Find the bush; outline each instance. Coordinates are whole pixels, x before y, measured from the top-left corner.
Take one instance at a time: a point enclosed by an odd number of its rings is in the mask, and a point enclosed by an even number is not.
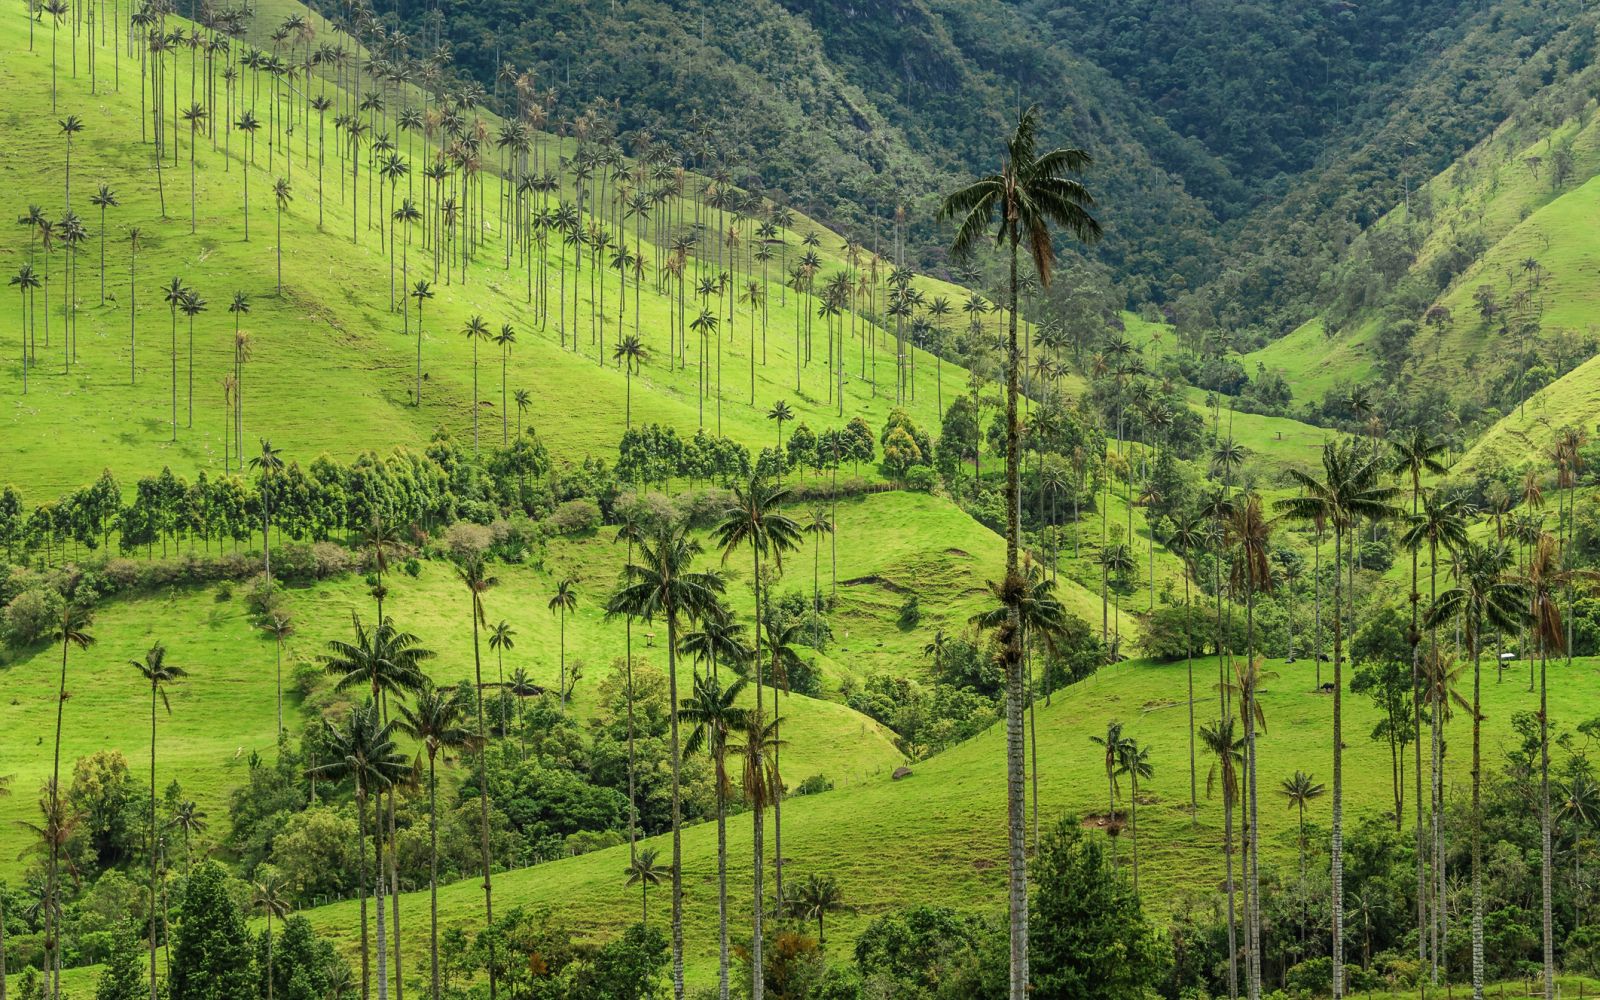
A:
[[[921,620],[920,600],[918,595],[914,592],[908,594],[903,602],[899,611],[898,620],[899,628],[908,631],[917,627]]]
[[[24,647],[40,641],[48,635],[62,612],[63,598],[55,590],[38,587],[22,592],[6,606],[0,625],[0,630],[7,644],[13,647]]]
[[[932,467],[924,465],[910,467],[904,478],[906,489],[913,491],[927,493],[932,493],[938,482],[938,475]]]
[[[548,527],[554,534],[567,535],[591,532],[597,529],[601,523],[601,516],[599,508],[592,500],[580,498],[561,503],[547,520]]]
[[[834,783],[821,773],[804,779],[797,787],[794,793],[800,795],[819,794],[834,789]]]
[[[479,555],[489,548],[493,541],[492,532],[485,526],[465,521],[458,521],[447,529],[444,536],[445,549],[450,557],[457,560],[462,560]]]

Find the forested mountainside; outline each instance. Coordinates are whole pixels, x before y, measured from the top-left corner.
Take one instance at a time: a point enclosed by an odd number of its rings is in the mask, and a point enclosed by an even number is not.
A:
[[[443,4],[400,2],[405,31],[447,43],[455,66],[477,78],[490,95],[510,93],[501,66],[531,73],[556,126],[602,106],[602,126],[623,136],[645,130],[843,229],[862,242],[892,251],[895,207],[905,206],[909,262],[926,267],[948,267],[932,209],[939,191],[984,164],[987,148],[1021,97],[1050,110],[1051,137],[1080,144],[1095,154],[1094,186],[1102,202],[1119,207],[1094,257],[1108,266],[1130,307],[1148,302],[1261,339],[1282,334],[1317,311],[1327,294],[1326,273],[1355,235],[1515,113],[1550,113],[1537,106],[1551,86],[1590,65],[1594,21],[1575,0],[1499,0],[1467,5],[1435,0],[1303,4],[1268,0],[1060,5],[1033,0],[980,3],[969,0],[759,0],[737,4],[676,0],[526,5],[507,0]]]

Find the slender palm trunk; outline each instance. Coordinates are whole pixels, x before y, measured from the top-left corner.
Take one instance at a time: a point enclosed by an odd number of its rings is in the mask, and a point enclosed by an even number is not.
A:
[[[430,864],[430,1000],[440,1000],[440,982],[438,948],[438,875],[437,870],[438,852],[437,829],[436,764],[435,753],[429,752],[429,816]]]
[[[1330,851],[1331,871],[1332,936],[1331,943],[1332,967],[1332,995],[1337,1000],[1344,996],[1343,926],[1344,922],[1343,850],[1342,671],[1342,599],[1341,580],[1338,570],[1342,556],[1343,526],[1335,523],[1335,542],[1333,670],[1334,676],[1333,732],[1332,825]]]
[[[486,730],[483,703],[483,692],[477,608],[473,610],[473,637],[478,733],[478,752],[480,800],[480,844],[485,904],[485,926],[493,927],[491,866],[489,844],[489,813],[486,768]],[[491,935],[489,943],[489,980],[491,1000],[497,996],[497,971],[495,967],[494,943]]]
[[[671,927],[672,972],[674,1000],[682,1000],[685,994],[683,953],[681,828],[682,818],[680,779],[681,764],[677,685],[676,680],[676,653],[678,646],[678,625],[675,607],[669,606],[666,615],[668,631],[670,751],[671,782],[672,886]],[[760,970],[759,891],[757,901],[756,968]],[[758,854],[756,878],[759,887],[761,874]],[[760,818],[758,810],[756,823],[759,832]],[[759,988],[754,1000],[760,1000]]]
[[[1020,602],[1024,585],[1019,568],[1020,522],[1020,430],[1018,422],[1019,360],[1017,319],[1018,271],[1018,236],[1013,232],[1010,242],[1010,288],[1012,303],[1007,357],[1006,474],[1007,524],[1005,582],[1007,612],[1003,656],[1006,690],[1007,805],[1009,870],[1008,875],[1008,901],[1010,930],[1009,993],[1011,1000],[1025,1000],[1028,989],[1028,924],[1024,813],[1024,775],[1022,663]]]
[[[1545,1000],[1555,1000],[1553,941],[1552,862],[1552,838],[1549,775],[1549,762],[1548,705],[1546,675],[1547,667],[1547,651],[1545,643],[1541,639],[1539,658],[1540,789],[1542,942],[1543,988]]]

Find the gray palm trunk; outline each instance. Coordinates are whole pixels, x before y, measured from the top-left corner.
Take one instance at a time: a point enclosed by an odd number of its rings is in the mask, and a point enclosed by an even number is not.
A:
[[[1552,892],[1552,839],[1549,776],[1548,706],[1546,677],[1547,655],[1545,645],[1541,640],[1539,665],[1540,699],[1540,773],[1541,879],[1543,987],[1545,1000],[1554,1000],[1553,915]]]
[[[1332,961],[1332,995],[1337,1000],[1344,996],[1343,927],[1344,923],[1343,850],[1342,689],[1342,600],[1341,579],[1337,571],[1342,557],[1343,527],[1335,523],[1334,639],[1333,661],[1334,683],[1333,722],[1332,823],[1330,850],[1332,925],[1331,949]]]
[[[1028,986],[1028,921],[1024,815],[1025,811],[1021,626],[1019,599],[1022,582],[1019,569],[1020,523],[1020,487],[1018,399],[1019,391],[1019,358],[1017,316],[1018,272],[1018,236],[1013,234],[1010,243],[1010,278],[1011,304],[1007,361],[1006,440],[1006,502],[1007,506],[1006,571],[1007,610],[1003,656],[1006,690],[1007,819],[1009,864],[1008,897],[1010,936],[1009,989],[1011,1000],[1024,1000]]]
[[[491,862],[489,844],[489,825],[488,792],[486,774],[486,730],[483,703],[483,691],[477,608],[473,607],[473,636],[478,734],[478,751],[480,798],[480,843],[485,903],[485,921],[487,926],[493,927]],[[490,961],[489,978],[491,1000],[497,996],[497,977],[494,965],[494,943],[491,935],[489,942]]]
[[[764,1000],[763,920],[764,880],[764,808],[759,804],[753,815],[754,866],[753,887],[754,899],[752,925],[753,929],[752,952],[752,1000]]]
[[[1482,886],[1482,817],[1480,801],[1481,659],[1481,636],[1473,635],[1473,698],[1471,786],[1471,981],[1474,1000],[1483,1000],[1484,938]]]
[[[678,643],[678,626],[675,606],[667,609],[669,675],[669,707],[671,783],[672,884],[671,927],[672,973],[674,1000],[683,1000],[685,993],[683,951],[681,845],[682,806],[680,785],[681,755],[676,674],[676,654]],[[756,968],[761,969],[759,957],[760,939],[758,930],[755,944]],[[762,1000],[758,989],[754,1000]],[[757,880],[761,876],[758,863]]]
[[[730,955],[728,915],[727,872],[726,803],[722,788],[726,785],[725,760],[720,749],[717,764],[719,785],[717,797],[718,869],[719,941],[719,1000],[728,1000],[730,985],[729,981]]]
[[[437,833],[436,763],[434,752],[429,752],[429,821],[430,855],[430,1000],[440,1000],[440,983],[438,950]]]

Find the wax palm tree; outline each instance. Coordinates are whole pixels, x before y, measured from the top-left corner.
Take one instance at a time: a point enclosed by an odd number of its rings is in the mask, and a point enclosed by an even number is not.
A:
[[[613,360],[624,368],[626,385],[625,429],[631,429],[631,381],[634,374],[641,370],[647,358],[647,352],[637,334],[620,338],[613,351]]]
[[[208,827],[208,814],[192,801],[184,801],[177,804],[170,826],[177,828],[182,836],[184,848],[184,874],[186,878],[189,874],[191,857],[190,848],[191,839],[204,833]]]
[[[752,972],[751,1000],[764,1000],[763,921],[765,906],[764,889],[764,817],[766,808],[774,802],[781,786],[777,757],[781,742],[777,735],[780,719],[775,717],[770,723],[765,722],[759,701],[756,710],[747,714],[743,731],[739,735],[741,742],[730,744],[729,750],[743,762],[743,790],[746,802],[753,814],[753,844],[754,848],[751,968]]]
[[[71,162],[72,142],[74,137],[85,129],[82,120],[75,115],[70,114],[58,122],[60,133],[64,138],[66,151],[64,176],[65,184],[66,206],[70,211],[71,205]]]
[[[1562,625],[1560,598],[1575,582],[1600,580],[1600,572],[1563,567],[1560,542],[1548,534],[1541,534],[1530,555],[1524,586],[1528,604],[1526,615],[1539,656],[1540,789],[1542,937],[1546,1000],[1553,1000],[1554,958],[1552,895],[1553,857],[1549,777],[1549,754],[1547,664],[1551,655],[1559,655],[1565,650],[1567,637]]]
[[[483,702],[483,686],[479,640],[480,628],[488,626],[482,596],[499,582],[489,573],[481,557],[475,554],[464,559],[457,567],[457,576],[469,594],[469,615],[472,621],[475,695],[478,751],[478,777],[480,805],[480,844],[485,906],[485,926],[493,927],[491,862],[489,838],[489,809],[486,767],[487,735]],[[495,992],[497,975],[494,965],[494,943],[489,942],[491,997]]]
[[[647,621],[664,618],[667,628],[668,681],[673,853],[672,924],[673,978],[675,996],[683,993],[681,830],[680,747],[676,665],[681,624],[714,613],[726,583],[719,573],[693,570],[692,563],[701,550],[682,525],[663,524],[651,538],[640,540],[638,560],[627,565],[623,584],[607,603],[607,617],[622,615]]]
[[[767,556],[776,572],[781,573],[783,552],[798,549],[802,540],[802,529],[798,522],[782,512],[781,506],[789,494],[783,486],[766,483],[758,476],[752,476],[748,483],[734,486],[732,502],[713,532],[725,563],[739,549],[747,547],[751,553],[753,565],[752,587],[755,599],[755,660],[760,663],[763,608],[761,585],[761,565],[763,556]],[[781,808],[782,788],[773,789],[775,856],[775,897],[782,904]],[[773,718],[776,725],[778,714],[778,685],[773,677]],[[758,703],[762,696],[760,672],[756,677],[756,696]]]
[[[523,417],[527,410],[531,408],[531,395],[527,390],[523,389],[514,390],[513,399],[516,407],[518,419],[518,437],[521,438]]]
[[[418,757],[426,756],[428,772],[429,812],[430,910],[430,1000],[438,1000],[440,993],[440,970],[438,954],[438,846],[437,837],[438,825],[436,768],[440,754],[477,745],[472,731],[465,726],[466,709],[456,692],[437,688],[425,679],[414,695],[414,705],[399,704],[400,730],[420,744]]]
[[[516,631],[506,619],[502,619],[490,629],[488,644],[497,655],[497,680],[496,687],[500,693],[498,700],[502,731],[506,731],[507,721],[505,716],[506,700],[506,686],[503,661],[504,653],[515,648]]]
[[[624,869],[627,877],[626,886],[631,887],[637,885],[641,887],[642,899],[642,925],[648,928],[648,892],[651,886],[659,886],[663,880],[670,878],[670,870],[657,864],[658,851],[652,848],[644,848],[634,857]]]
[[[1281,784],[1280,792],[1285,798],[1289,808],[1296,809],[1298,814],[1297,839],[1299,850],[1301,878],[1303,882],[1306,875],[1306,857],[1307,845],[1305,837],[1305,813],[1307,808],[1314,800],[1323,796],[1326,792],[1326,785],[1316,781],[1306,772],[1297,770],[1292,778],[1284,779]]]
[[[1130,784],[1130,836],[1132,844],[1132,883],[1134,891],[1138,892],[1138,858],[1137,801],[1139,780],[1153,777],[1154,768],[1150,758],[1150,747],[1140,745],[1133,737],[1125,737],[1120,743],[1116,766],[1117,774],[1129,776]]]
[[[1421,792],[1422,771],[1421,752],[1422,701],[1421,697],[1420,652],[1421,633],[1419,627],[1420,604],[1418,559],[1421,545],[1409,545],[1411,556],[1409,601],[1411,615],[1409,639],[1412,656],[1412,717],[1415,760],[1415,817],[1418,949],[1419,961],[1426,959],[1426,890],[1424,814]],[[1424,474],[1443,474],[1446,470],[1440,457],[1446,449],[1445,443],[1433,439],[1420,427],[1407,436],[1391,441],[1391,469],[1409,482],[1411,495],[1411,519],[1414,524],[1419,519],[1422,494],[1421,480]]]
[[[1467,650],[1473,656],[1472,737],[1471,889],[1472,981],[1475,1000],[1483,996],[1483,981],[1482,818],[1480,797],[1481,779],[1481,653],[1486,630],[1501,633],[1516,630],[1521,624],[1530,594],[1524,582],[1512,578],[1513,558],[1509,549],[1497,541],[1484,544],[1469,543],[1458,552],[1458,586],[1440,594],[1428,613],[1427,624],[1435,628],[1440,622],[1461,621]]]
[[[183,111],[181,117],[190,127],[191,137],[190,163],[191,167],[191,236],[196,232],[196,159],[195,154],[198,130],[205,123],[208,113],[204,107],[197,103],[193,103]]]
[[[357,616],[352,615],[353,640],[330,640],[320,661],[326,672],[335,678],[335,691],[347,691],[365,688],[375,704],[383,705],[390,694],[399,695],[420,688],[426,679],[422,664],[435,656],[432,651],[421,646],[418,636],[399,631],[390,619],[385,619],[370,631]]]
[[[41,283],[31,264],[23,264],[16,275],[10,279],[10,285],[18,289],[21,297],[22,307],[21,365],[22,375],[22,394],[27,395],[27,378],[30,361],[29,340],[30,322],[29,304],[34,292],[40,287]]]
[[[281,667],[283,648],[288,638],[294,634],[295,629],[291,616],[284,611],[272,611],[261,624],[262,631],[274,641],[276,654],[275,671],[277,729],[281,737],[283,730],[283,705]]]
[[[177,437],[176,406],[177,396],[177,313],[189,291],[183,284],[181,278],[175,277],[163,289],[164,300],[169,306],[171,318],[171,440],[176,443]]]
[[[267,1000],[273,1000],[274,990],[274,971],[272,922],[274,918],[285,919],[292,910],[292,903],[283,877],[267,866],[257,869],[265,873],[251,882],[251,909],[266,916],[266,974]]]
[[[791,904],[792,910],[799,919],[817,922],[819,950],[825,951],[824,917],[829,913],[844,909],[843,894],[836,879],[830,874],[811,873],[802,882]]]
[[[141,660],[130,661],[131,665],[150,686],[151,704],[150,714],[151,728],[150,787],[156,789],[157,731],[157,701],[171,712],[167,691],[168,686],[187,676],[187,670],[166,662],[166,647],[157,641]],[[156,862],[156,796],[152,793],[150,802],[148,856],[150,860],[150,913],[156,913],[157,880],[160,867]],[[155,970],[156,956],[156,926],[152,919],[148,939],[150,974],[150,987],[152,1000],[158,995]]]
[[[748,712],[735,704],[746,683],[740,678],[724,689],[715,675],[703,674],[695,678],[693,695],[680,704],[680,718],[692,728],[683,750],[689,756],[703,750],[712,758],[718,834],[719,964],[719,1000],[728,996],[730,960],[728,927],[726,805],[733,792],[726,765],[730,734],[746,730]]]
[[[1198,815],[1196,736],[1194,710],[1193,642],[1191,624],[1191,607],[1190,585],[1198,555],[1205,550],[1208,538],[1208,528],[1204,517],[1198,515],[1178,520],[1166,541],[1167,547],[1183,559],[1185,626],[1185,653],[1187,684],[1189,756],[1190,760],[1191,820],[1197,823]]]
[[[767,418],[775,422],[777,430],[778,477],[780,484],[785,463],[783,457],[785,453],[783,437],[783,423],[795,420],[795,415],[786,400],[777,400],[767,414]]]
[[[282,245],[281,238],[283,213],[293,201],[292,189],[289,181],[283,178],[278,178],[273,185],[273,193],[277,210],[276,248],[276,290],[281,296],[282,290]]]
[[[1134,571],[1136,567],[1131,551],[1125,543],[1114,543],[1103,548],[1097,560],[1102,571],[1102,644],[1106,647],[1109,657],[1114,657],[1120,642],[1120,615],[1117,630],[1117,641],[1113,641],[1110,630],[1107,610],[1108,598],[1114,602],[1120,598],[1111,588],[1110,581],[1112,575],[1122,576]]]
[[[235,128],[244,133],[246,152],[242,161],[242,172],[244,176],[243,198],[244,214],[243,224],[244,242],[249,242],[249,180],[250,168],[253,157],[250,151],[256,134],[260,128],[260,122],[251,111],[245,111],[235,123]]]
[[[260,474],[260,490],[262,497],[264,565],[264,573],[269,591],[272,583],[270,556],[270,533],[272,510],[272,483],[284,467],[280,450],[273,447],[268,439],[262,439],[260,453],[249,461],[249,467]]]
[[[559,581],[555,591],[547,603],[548,610],[554,615],[558,615],[560,623],[559,653],[560,657],[559,688],[558,692],[560,708],[563,714],[566,706],[567,692],[565,657],[565,622],[568,615],[574,613],[577,606],[576,580],[569,577]]]
[[[474,314],[463,327],[462,334],[472,346],[472,366],[473,384],[472,407],[474,456],[478,451],[479,400],[478,391],[478,346],[480,342],[490,339],[489,327],[480,315]]]
[[[192,289],[186,289],[178,308],[184,313],[188,323],[188,382],[186,427],[193,428],[194,374],[194,322],[196,317],[207,309],[208,302]]]
[[[514,327],[509,323],[503,323],[499,332],[489,339],[499,348],[502,372],[501,386],[502,436],[502,447],[509,445],[509,412],[507,404],[507,370],[511,349],[515,344],[517,339]]]
[[[60,816],[59,780],[61,741],[65,701],[69,698],[66,685],[69,651],[73,648],[86,650],[97,641],[87,630],[92,620],[90,609],[76,600],[70,598],[64,602],[52,625],[51,638],[61,643],[61,665],[58,686],[52,774],[48,788],[48,817]],[[61,844],[58,838],[51,838],[47,892],[53,912],[60,913],[60,876]],[[60,934],[60,926],[53,925],[58,939]]]
[[[1233,808],[1239,797],[1240,787],[1239,771],[1243,761],[1243,740],[1234,736],[1234,719],[1227,717],[1202,726],[1200,730],[1201,742],[1207,755],[1213,758],[1207,780],[1207,798],[1220,784],[1224,802],[1224,849],[1227,877],[1228,995],[1237,998],[1237,964],[1238,954],[1235,906],[1236,887],[1233,860],[1234,845],[1233,826]]]
[[[331,759],[310,770],[317,776],[336,780],[348,777],[354,781],[357,809],[360,877],[358,881],[361,916],[363,992],[370,981],[368,954],[366,882],[367,801],[408,778],[410,764],[395,742],[396,722],[383,722],[377,702],[369,700],[363,704],[352,707],[345,725],[339,728],[324,720],[323,741]],[[375,885],[377,997],[381,1000],[388,1000],[387,937],[384,906],[383,849],[380,810],[375,808],[373,832]]]
[[[1335,538],[1334,608],[1334,662],[1332,824],[1330,856],[1332,877],[1332,992],[1336,1000],[1344,996],[1343,913],[1343,825],[1342,662],[1343,616],[1339,568],[1343,555],[1343,542],[1358,518],[1372,523],[1394,517],[1399,511],[1391,502],[1398,490],[1380,483],[1381,467],[1369,449],[1350,443],[1330,443],[1323,448],[1322,459],[1324,475],[1321,481],[1298,470],[1290,470],[1290,477],[1305,493],[1278,501],[1278,509],[1290,517],[1332,525]]]
[[[100,300],[103,305],[105,301],[105,255],[106,215],[107,209],[121,206],[116,192],[110,186],[102,183],[91,197],[91,203],[100,210]]]
[[[414,405],[420,407],[421,403],[422,375],[423,303],[435,296],[428,280],[417,279],[408,295],[415,300],[418,313],[418,328],[416,338],[416,384]]]
[[[1011,309],[1006,371],[1007,529],[1006,577],[1002,592],[1011,610],[1010,619],[999,636],[1006,687],[1010,950],[1009,993],[1011,1000],[1023,1000],[1028,985],[1027,934],[1026,837],[1024,826],[1023,661],[1020,607],[1025,586],[1020,573],[1020,430],[1018,404],[1021,361],[1018,336],[1019,252],[1025,241],[1042,285],[1049,288],[1054,255],[1050,224],[1060,225],[1085,242],[1099,238],[1100,226],[1090,213],[1093,201],[1087,189],[1070,175],[1088,167],[1090,156],[1078,149],[1057,149],[1038,155],[1035,147],[1039,112],[1032,106],[1022,114],[1003,154],[1001,172],[983,178],[949,196],[940,208],[940,217],[960,220],[951,251],[961,257],[974,250],[998,211],[1000,221],[994,232],[996,244],[1008,250]]]
[[[822,637],[820,632],[822,604],[820,597],[820,549],[822,538],[835,534],[835,526],[826,506],[819,504],[811,509],[803,530],[812,537],[814,545],[812,610],[814,627],[813,632],[813,645],[820,647]]]

